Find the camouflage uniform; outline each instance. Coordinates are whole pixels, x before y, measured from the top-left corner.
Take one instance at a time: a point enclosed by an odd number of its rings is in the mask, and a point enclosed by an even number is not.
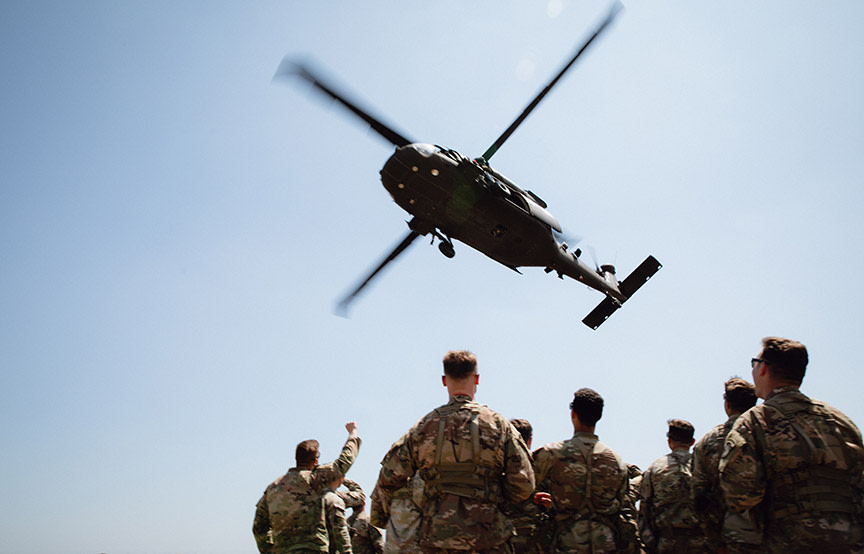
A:
[[[779,553],[807,552],[811,553],[862,552],[862,472],[864,457],[861,434],[853,422],[840,412],[821,401],[810,399],[793,387],[781,387],[772,391],[761,405],[751,408],[739,417],[726,439],[720,465],[721,485],[728,508],[737,513],[750,510],[762,525],[765,551]]]
[[[639,516],[639,528],[643,542],[648,550],[660,553],[685,553],[708,552],[706,539],[697,519],[691,498],[691,453],[686,449],[676,449],[668,454],[658,459],[642,474]]]
[[[352,515],[349,519],[349,524],[351,523],[351,519],[356,517],[360,512],[356,510],[356,508],[363,508],[366,499],[365,494],[359,484],[345,477],[342,484],[347,490],[338,489],[336,493],[344,503],[346,508],[350,508],[354,509]]]
[[[346,520],[345,509],[345,503],[335,491],[330,490],[326,490],[322,497],[325,507],[326,519],[329,542],[329,554],[352,554],[352,543],[348,524]]]
[[[634,464],[626,464],[628,469],[629,484],[628,489],[628,494],[632,504],[635,508],[636,503],[641,499],[641,492],[642,470]]]
[[[287,473],[270,484],[257,504],[253,531],[260,554],[309,553],[328,553],[329,545],[322,492],[336,479],[342,476],[351,466],[358,453],[361,441],[357,436],[348,439],[336,461],[310,469],[291,468]]]
[[[545,554],[551,546],[554,529],[554,525],[547,510],[533,502],[533,496],[515,505],[509,506],[504,509],[504,513],[509,517],[515,529],[516,535],[510,539],[513,548],[514,554]]]
[[[369,523],[369,514],[363,511],[365,504],[366,497],[360,485],[350,479],[344,478],[343,485],[349,490],[345,491],[341,489],[337,490],[337,494],[344,501],[346,508],[352,508],[352,514],[347,519],[353,554],[382,554],[384,540],[381,531]]]
[[[419,530],[421,514],[421,507],[425,502],[424,484],[418,472],[408,481],[407,485],[396,491],[390,496],[391,501],[389,518],[386,524],[384,554],[423,554],[419,542]],[[372,495],[373,503],[381,493],[377,485]],[[393,446],[401,445],[404,437]]]
[[[508,540],[513,534],[513,526],[500,509],[500,505],[525,500],[534,490],[534,476],[527,448],[517,432],[506,418],[464,395],[455,394],[449,403],[434,410],[414,425],[399,444],[395,445],[383,460],[377,486],[379,490],[372,502],[371,522],[379,527],[386,525],[390,511],[392,493],[403,487],[418,469],[424,481],[426,501],[422,509],[420,542],[424,552],[446,552],[450,550],[465,552],[510,553]]]
[[[354,554],[382,554],[384,551],[384,539],[381,530],[371,524],[369,514],[365,512],[356,512],[349,520],[350,525],[352,549]]]
[[[550,552],[563,553],[637,552],[636,528],[633,508],[628,493],[629,486],[628,469],[618,455],[591,433],[577,432],[571,439],[545,445],[533,453],[536,479],[552,496],[556,530],[554,543]]]
[[[695,444],[691,461],[692,475],[691,495],[696,513],[711,548],[715,550],[723,545],[729,554],[757,553],[761,551],[761,533],[753,526],[748,513],[736,514],[726,510],[720,488],[719,464],[724,442],[739,414],[732,414],[725,423],[715,426]]]

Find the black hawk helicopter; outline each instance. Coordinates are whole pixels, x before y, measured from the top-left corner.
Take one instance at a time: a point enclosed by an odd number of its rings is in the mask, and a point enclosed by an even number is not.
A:
[[[663,266],[650,254],[626,279],[618,282],[613,265],[602,265],[593,269],[581,260],[582,249],[570,251],[567,243],[556,239],[562,228],[543,200],[531,191],[522,189],[490,166],[489,160],[603,30],[613,21],[622,6],[618,2],[594,32],[560,71],[495,142],[478,158],[472,160],[453,150],[431,144],[414,142],[363,110],[306,66],[285,57],[273,77],[299,76],[358,116],[397,148],[380,172],[383,185],[398,205],[414,217],[408,223],[409,233],[361,283],[338,304],[343,314],[350,303],[381,270],[398,256],[419,236],[431,235],[433,243],[437,237],[439,250],[449,259],[455,255],[453,241],[458,240],[517,272],[519,267],[543,267],[547,273],[556,272],[561,279],[564,274],[607,295],[582,322],[595,330]]]

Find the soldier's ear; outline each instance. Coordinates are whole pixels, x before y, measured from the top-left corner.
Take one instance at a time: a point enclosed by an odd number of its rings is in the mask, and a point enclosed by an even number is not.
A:
[[[441,379],[442,381],[443,386],[445,387],[447,386],[446,375],[442,375]]]
[[[479,384],[479,374],[475,374],[474,377],[474,384],[477,385]]]

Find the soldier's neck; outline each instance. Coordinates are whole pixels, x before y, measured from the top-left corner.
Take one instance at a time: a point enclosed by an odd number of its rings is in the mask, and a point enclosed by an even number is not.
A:
[[[595,434],[595,425],[589,426],[583,424],[577,420],[573,422],[574,433],[582,433]]]

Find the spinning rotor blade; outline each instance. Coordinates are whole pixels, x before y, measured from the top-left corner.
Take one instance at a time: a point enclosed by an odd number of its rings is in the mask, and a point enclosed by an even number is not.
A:
[[[611,9],[606,18],[594,32],[590,38],[582,45],[573,57],[563,68],[558,74],[538,95],[525,109],[522,113],[482,156],[484,160],[488,161],[497,151],[516,129],[528,116],[536,107],[545,96],[557,83],[598,35],[611,23],[623,6],[620,2],[616,2]]]
[[[553,229],[552,232],[556,239],[568,244],[569,247],[574,247],[581,243],[584,237],[580,235],[573,234],[565,230],[560,232]]]
[[[345,316],[349,304],[376,275],[388,264],[392,261],[408,247],[420,234],[412,230],[402,241],[376,268],[356,289],[339,302],[337,306],[337,314]]]
[[[383,137],[397,147],[407,145],[413,142],[392,129],[347,99],[345,95],[339,93],[323,81],[306,66],[297,62],[290,61],[287,57],[282,60],[273,78],[284,77],[295,74],[301,77],[328,96],[340,103],[366,122]]]

